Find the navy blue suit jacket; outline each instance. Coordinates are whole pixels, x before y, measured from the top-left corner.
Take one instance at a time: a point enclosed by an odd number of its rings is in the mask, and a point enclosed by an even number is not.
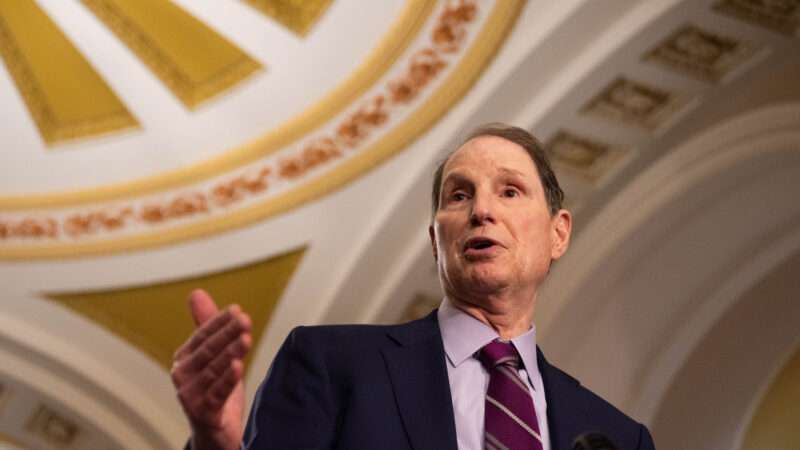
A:
[[[444,349],[435,312],[425,318],[407,324],[391,326],[365,326],[361,325],[301,327],[294,330],[282,346],[256,396],[244,436],[245,448],[257,450],[321,449],[372,450],[458,450]],[[548,417],[552,450],[569,450],[575,437],[583,432],[596,431],[604,433],[622,450],[652,450],[654,446],[647,429],[580,385],[576,380],[549,364],[539,351],[538,362],[548,400]]]

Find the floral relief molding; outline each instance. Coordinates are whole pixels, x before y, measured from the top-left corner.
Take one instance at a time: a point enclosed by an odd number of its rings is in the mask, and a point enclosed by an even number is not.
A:
[[[201,237],[253,223],[289,210],[341,187],[404,148],[452,107],[478,78],[506,37],[524,5],[522,1],[490,3],[473,0],[449,0],[438,5],[425,34],[388,76],[341,115],[295,146],[291,146],[274,155],[185,188],[110,201],[65,207],[43,204],[43,209],[12,209],[0,213],[0,259],[67,258],[151,247]]]
[[[434,22],[426,44],[412,53],[401,72],[390,79],[381,89],[360,102],[358,107],[337,121],[331,130],[312,137],[282,157],[252,165],[233,174],[222,177],[207,187],[188,190],[154,199],[140,199],[46,215],[24,215],[16,217],[0,217],[0,242],[71,242],[112,234],[124,233],[126,229],[161,226],[175,222],[226,211],[248,200],[264,196],[275,185],[295,182],[313,170],[330,166],[336,161],[355,151],[403,108],[412,103],[454,60],[454,55],[462,50],[468,34],[468,27],[475,22],[479,7],[474,0],[447,1]]]

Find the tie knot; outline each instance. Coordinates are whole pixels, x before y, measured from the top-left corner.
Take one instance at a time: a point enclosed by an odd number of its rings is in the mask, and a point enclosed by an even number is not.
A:
[[[488,369],[492,369],[500,365],[508,365],[518,369],[520,362],[520,358],[518,352],[512,343],[494,340],[482,348],[479,353],[479,358],[483,365]]]

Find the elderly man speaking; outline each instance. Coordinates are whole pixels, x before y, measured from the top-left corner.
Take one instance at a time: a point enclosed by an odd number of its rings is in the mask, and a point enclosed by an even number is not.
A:
[[[290,332],[257,393],[246,427],[243,418],[243,358],[251,346],[250,318],[235,305],[220,312],[205,291],[194,291],[189,304],[198,329],[176,353],[171,377],[193,432],[188,446],[194,450],[276,449],[465,450],[569,450],[575,438],[588,430],[604,434],[620,450],[650,450],[655,447],[647,429],[580,385],[578,381],[548,363],[537,346],[533,321],[539,290],[552,264],[567,251],[572,223],[570,213],[562,208],[563,193],[539,143],[525,129],[493,124],[477,129],[438,167],[433,181],[431,243],[445,296],[439,309],[420,320],[396,326],[367,326],[359,325],[300,327]]]

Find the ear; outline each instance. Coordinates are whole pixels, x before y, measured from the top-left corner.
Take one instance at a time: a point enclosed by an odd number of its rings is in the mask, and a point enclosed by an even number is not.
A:
[[[559,259],[567,250],[570,241],[572,222],[571,214],[566,209],[561,209],[552,217],[552,239],[551,258],[555,260]]]
[[[433,255],[435,261],[438,262],[438,255],[437,251],[436,242],[435,231],[433,225],[430,225],[428,229],[431,242],[431,244]]]

